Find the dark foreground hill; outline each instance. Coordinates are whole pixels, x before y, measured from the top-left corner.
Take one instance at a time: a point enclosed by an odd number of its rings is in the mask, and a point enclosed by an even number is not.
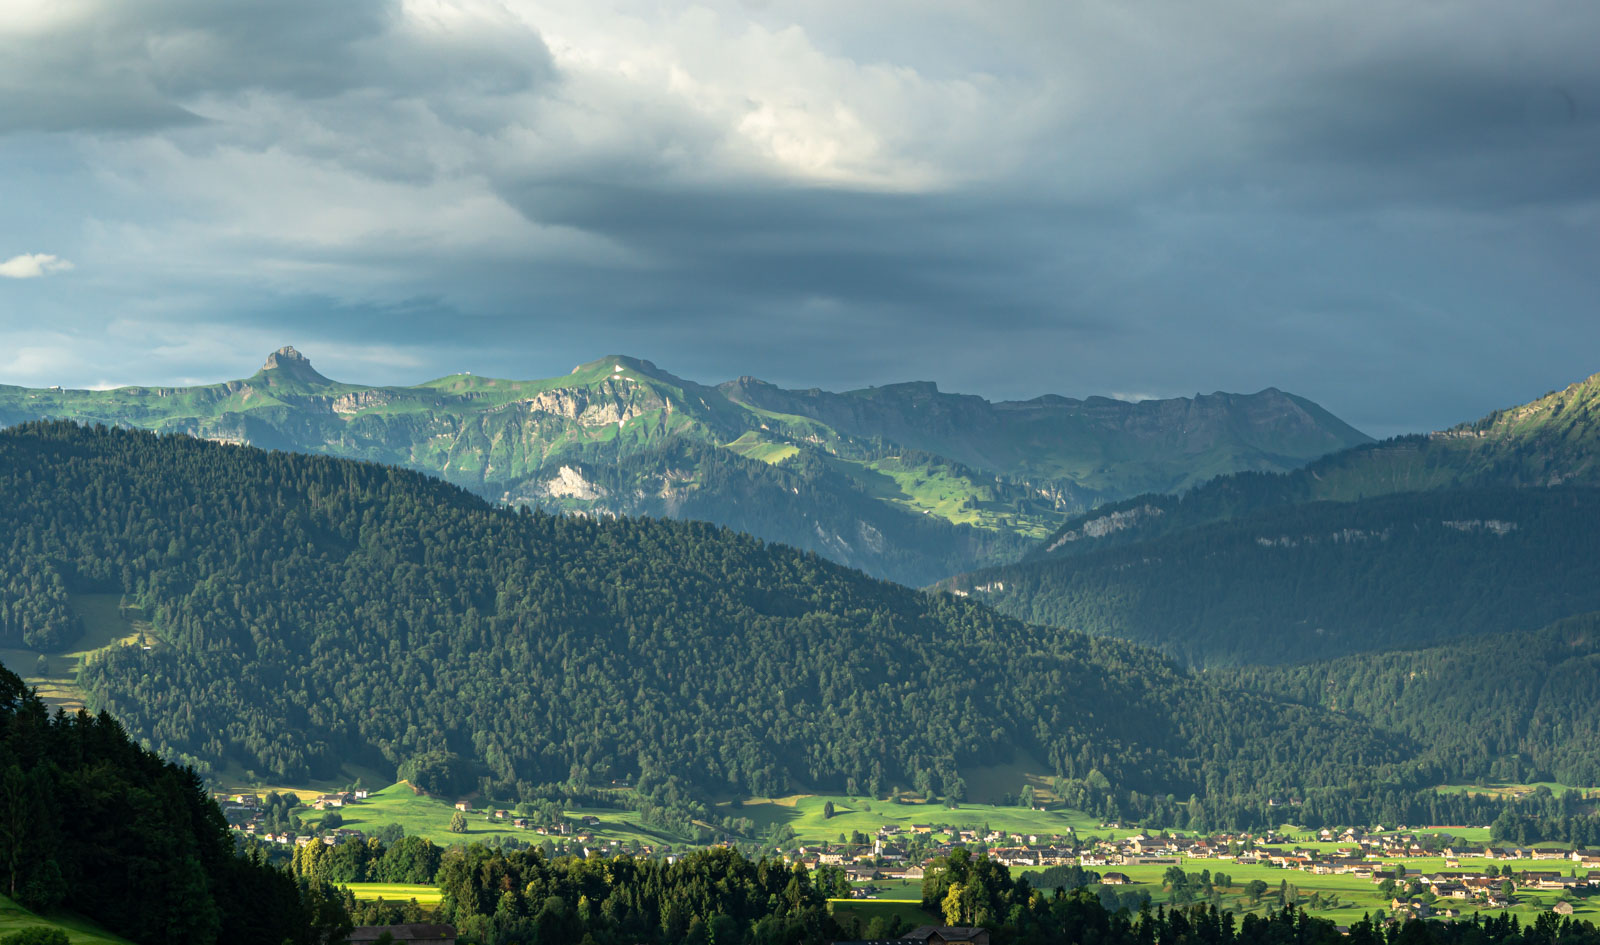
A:
[[[494,790],[497,797],[537,795],[537,785],[639,774],[678,778],[694,790],[774,794],[803,785],[885,793],[892,786],[961,797],[964,770],[1029,757],[1088,787],[1228,798],[1378,778],[1404,783],[1409,746],[1362,723],[1199,681],[1145,648],[1070,632],[1029,627],[969,602],[877,581],[812,555],[701,524],[640,520],[595,521],[507,511],[424,475],[368,464],[207,443],[183,437],[49,424],[0,433],[0,609],[12,640],[44,630],[64,646],[76,628],[70,598],[79,591],[125,592],[156,626],[152,648],[117,647],[90,662],[81,679],[92,699],[153,746],[206,767],[231,763],[279,780],[330,774],[346,759],[406,772],[440,791]]]
[[[1023,402],[992,403],[979,397],[942,392],[926,381],[837,393],[787,390],[747,377],[714,387],[683,379],[640,359],[614,356],[576,367],[569,375],[535,380],[507,380],[459,374],[412,386],[375,387],[329,380],[292,348],[283,348],[250,378],[194,387],[127,387],[103,391],[0,387],[0,425],[54,418],[183,433],[235,443],[376,461],[429,472],[491,499],[558,510],[705,520],[806,549],[881,577],[917,585],[986,564],[1012,560],[1074,512],[1139,493],[1180,489],[1233,470],[1286,470],[1367,438],[1309,400],[1272,389],[1248,395],[1224,393],[1141,403],[1046,396]]]
[[[228,825],[195,774],[131,743],[118,723],[103,715],[51,716],[18,676],[0,665],[0,893],[37,912],[65,908],[91,918],[104,927],[137,942],[209,945],[213,942],[308,945],[322,942],[339,926],[337,905],[321,891],[304,891],[287,874],[236,854]],[[316,900],[333,907],[319,919]]]

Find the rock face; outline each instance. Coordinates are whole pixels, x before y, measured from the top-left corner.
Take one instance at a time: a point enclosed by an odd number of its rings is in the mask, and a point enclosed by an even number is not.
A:
[[[268,356],[260,372],[270,377],[275,374],[287,376],[303,382],[326,384],[332,382],[315,370],[310,361],[292,346],[284,346]]]
[[[562,465],[555,477],[544,483],[543,493],[548,496],[558,498],[573,498],[583,500],[594,500],[600,498],[606,494],[605,490],[585,478],[580,471],[570,466]]]
[[[364,390],[342,395],[333,401],[331,408],[335,413],[344,415],[355,414],[367,409],[386,406],[391,398],[384,392],[380,390]]]

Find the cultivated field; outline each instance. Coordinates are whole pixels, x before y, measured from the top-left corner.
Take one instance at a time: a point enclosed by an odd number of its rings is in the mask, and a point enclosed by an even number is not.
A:
[[[430,906],[438,904],[442,898],[442,892],[436,887],[428,885],[385,883],[345,883],[343,888],[349,889],[358,900],[382,900],[401,903],[414,899],[422,906]]]
[[[1339,897],[1337,908],[1306,908],[1309,913],[1344,924],[1359,920],[1365,912],[1389,913],[1389,901],[1372,881],[1348,875],[1321,875],[1260,865],[1233,864],[1221,860],[1184,858],[1181,867],[1192,875],[1204,870],[1229,874],[1234,886],[1223,892],[1222,905],[1237,912],[1264,911],[1267,905],[1251,905],[1241,887],[1258,878],[1270,887],[1262,900],[1275,908],[1277,890],[1282,882],[1298,888],[1303,903],[1315,892],[1325,900],[1331,895]],[[1094,867],[1095,872],[1122,872],[1137,884],[1122,889],[1148,892],[1156,903],[1170,903],[1173,895],[1162,888],[1162,878],[1169,866],[1157,864]],[[1492,862],[1502,869],[1570,872],[1573,864],[1568,861],[1492,861],[1464,856],[1453,870],[1480,872]],[[1508,910],[1526,922],[1549,909],[1562,897],[1557,891],[1517,891],[1517,904]],[[1572,898],[1575,919],[1600,920],[1600,898],[1585,900]],[[1447,869],[1442,858],[1420,858],[1401,861],[1410,870],[1426,873]],[[1458,908],[1466,918],[1481,908],[1470,901],[1438,900],[1436,908]],[[1036,869],[1013,870],[1013,875],[1039,872]]]
[[[1132,829],[1101,828],[1095,818],[1081,812],[1062,809],[1041,811],[1012,806],[964,803],[955,810],[938,804],[902,803],[841,795],[820,794],[751,799],[719,805],[718,814],[752,819],[763,833],[771,824],[789,825],[803,842],[835,842],[841,832],[848,838],[854,830],[873,835],[881,825],[899,825],[909,836],[912,824],[938,824],[980,830],[986,826],[994,830],[1037,835],[1071,834],[1078,837],[1120,838],[1139,832]],[[835,814],[831,819],[824,816],[825,805],[832,802]]]
[[[881,918],[887,921],[897,915],[908,928],[926,924],[942,924],[942,920],[921,910],[919,896],[906,901],[886,900],[829,900],[830,911],[843,924],[847,924],[853,918],[859,918],[864,927],[875,918]]]

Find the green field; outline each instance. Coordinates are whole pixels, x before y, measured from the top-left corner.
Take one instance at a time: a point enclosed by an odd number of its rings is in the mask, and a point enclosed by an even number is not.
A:
[[[770,464],[777,464],[799,453],[799,448],[790,443],[776,442],[751,430],[734,441],[724,445],[724,447],[749,459],[757,460]]]
[[[374,900],[381,899],[391,902],[404,902],[414,899],[422,906],[438,905],[442,898],[442,892],[436,887],[428,885],[388,883],[344,883],[342,888],[349,889],[358,900]]]
[[[371,833],[390,823],[401,825],[406,834],[423,837],[441,846],[463,843],[483,842],[494,836],[507,837],[539,846],[546,838],[532,831],[514,827],[508,822],[489,821],[486,810],[468,813],[466,833],[453,833],[448,829],[456,811],[452,803],[414,791],[407,782],[398,782],[340,810],[343,826]],[[683,839],[643,826],[637,811],[606,809],[575,809],[564,812],[573,820],[589,814],[600,819],[600,825],[588,829],[594,834],[602,850],[613,840],[653,845],[682,843]],[[321,815],[313,811],[302,811],[303,819],[310,821]],[[300,788],[296,793],[305,798],[316,792]],[[550,838],[558,842],[573,838]]]
[[[0,896],[0,938],[32,926],[43,926],[62,930],[75,945],[133,945],[129,941],[100,929],[89,921],[75,916],[59,915],[43,918],[23,908],[4,896]]]
[[[858,797],[819,794],[769,798],[756,798],[719,805],[718,814],[750,818],[763,832],[775,823],[790,826],[803,842],[836,842],[838,835],[859,831],[873,835],[881,825],[899,824],[909,835],[912,823],[931,823],[978,829],[988,825],[991,829],[1024,834],[1094,836],[1105,838],[1130,836],[1138,830],[1101,828],[1095,818],[1077,811],[1063,810],[1036,811],[1019,807],[965,803],[953,810],[938,804],[902,803]],[[836,814],[831,818],[824,818],[824,806],[831,801]]]
[[[942,920],[922,910],[919,897],[907,900],[891,900],[887,899],[869,900],[837,899],[829,901],[830,911],[841,924],[848,926],[851,919],[859,919],[864,927],[875,918],[883,918],[886,922],[897,915],[907,928],[928,924],[941,924]]]
[[[1473,794],[1503,797],[1513,797],[1531,795],[1537,788],[1544,787],[1559,797],[1569,791],[1578,791],[1585,796],[1600,790],[1593,787],[1578,787],[1555,782],[1542,782],[1520,783],[1498,782],[1485,785],[1440,785],[1434,789],[1443,794]]]
[[[1281,881],[1298,888],[1303,903],[1314,893],[1339,896],[1337,908],[1306,908],[1309,913],[1346,925],[1370,911],[1389,912],[1389,901],[1372,881],[1348,875],[1322,875],[1261,865],[1234,864],[1216,859],[1183,859],[1182,868],[1194,875],[1205,869],[1228,874],[1235,885],[1223,893],[1222,906],[1237,912],[1262,912],[1265,906],[1249,904],[1241,887],[1258,878],[1270,886],[1264,900],[1275,905],[1275,895]],[[1156,903],[1170,903],[1174,897],[1160,885],[1168,865],[1153,864],[1095,867],[1098,872],[1118,871],[1127,875],[1138,885],[1125,888],[1148,892]],[[1527,921],[1548,910],[1562,897],[1557,891],[1517,891],[1517,903],[1507,911]],[[1557,870],[1568,872],[1573,864],[1561,861],[1490,861],[1466,856],[1454,870],[1480,871],[1491,862],[1504,869]],[[1573,899],[1576,919],[1600,920],[1600,898],[1587,900]],[[1443,858],[1417,858],[1392,861],[1426,873],[1446,869]],[[1458,908],[1465,917],[1482,908],[1471,901],[1439,900],[1437,908]],[[1014,875],[1038,872],[1034,869],[1013,870]]]

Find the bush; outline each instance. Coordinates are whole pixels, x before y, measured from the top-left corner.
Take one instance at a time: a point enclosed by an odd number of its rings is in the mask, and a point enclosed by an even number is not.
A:
[[[60,929],[42,926],[30,926],[0,938],[0,945],[69,945],[69,940],[66,934]]]

